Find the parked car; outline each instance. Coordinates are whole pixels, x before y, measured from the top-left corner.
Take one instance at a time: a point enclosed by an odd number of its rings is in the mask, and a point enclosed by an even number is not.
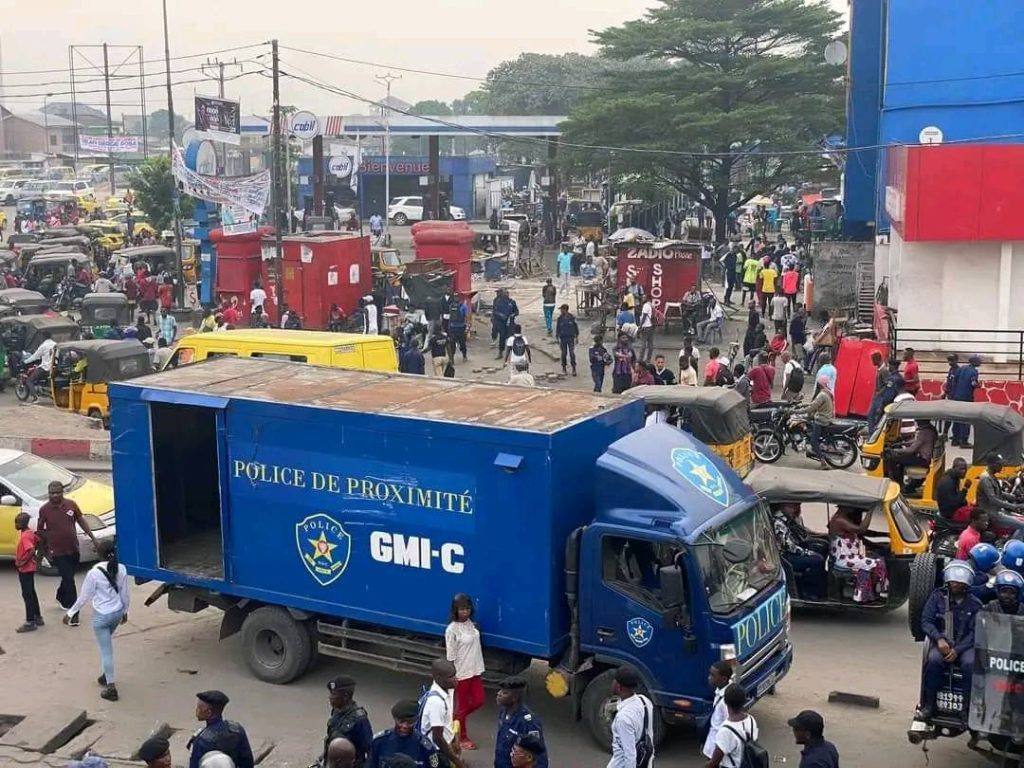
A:
[[[69,181],[60,181],[53,183],[47,191],[47,195],[69,199],[73,197],[85,197],[91,199],[95,199],[95,193],[91,183],[85,180],[71,180]]]
[[[404,196],[394,198],[388,208],[388,219],[401,226],[423,219],[423,196]],[[465,210],[456,206],[449,206],[449,210],[453,220],[466,220]]]
[[[13,206],[22,195],[22,190],[29,181],[29,179],[23,178],[5,178],[0,184],[0,200],[3,200],[3,204],[9,206]]]

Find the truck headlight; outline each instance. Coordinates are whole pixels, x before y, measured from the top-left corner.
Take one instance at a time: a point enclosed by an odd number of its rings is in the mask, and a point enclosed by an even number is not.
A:
[[[83,519],[91,531],[103,530],[107,525],[97,516],[92,514],[84,514]]]

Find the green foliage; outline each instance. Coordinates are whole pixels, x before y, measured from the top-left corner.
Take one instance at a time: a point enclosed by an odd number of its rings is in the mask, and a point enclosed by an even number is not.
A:
[[[131,176],[130,185],[135,195],[136,206],[148,215],[155,228],[159,231],[173,228],[175,183],[171,169],[170,158],[164,154],[149,159],[135,168]],[[193,202],[188,196],[182,195],[178,205],[183,218],[187,218],[191,213]]]
[[[842,128],[842,69],[825,64],[823,49],[839,32],[839,16],[821,0],[662,0],[641,19],[592,34],[604,57],[625,62],[641,60],[658,65],[642,72],[612,72],[603,79],[609,92],[589,95],[574,108],[564,127],[564,141],[597,146],[667,151],[663,154],[624,151],[580,150],[574,153],[575,161],[599,168],[613,164],[617,172],[680,191],[710,208],[718,221],[718,238],[724,237],[726,215],[753,197],[815,172],[822,164],[822,157],[812,149],[828,134]],[[674,152],[714,155],[703,158]]]
[[[414,115],[443,116],[448,116],[453,114],[452,107],[446,103],[438,100],[431,99],[418,102],[410,107],[408,111]]]
[[[168,131],[168,121],[169,113],[167,109],[158,109],[151,113],[147,118],[147,133],[150,141],[166,142]],[[182,135],[186,129],[193,124],[181,115],[175,114],[175,134],[176,140],[180,143]]]

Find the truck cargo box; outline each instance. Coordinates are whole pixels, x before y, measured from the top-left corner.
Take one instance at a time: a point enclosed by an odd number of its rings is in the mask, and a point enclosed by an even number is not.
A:
[[[474,596],[486,646],[551,658],[568,643],[569,617],[564,596],[564,547],[569,533],[594,517],[595,461],[613,441],[644,426],[644,404],[589,394],[251,360],[222,358],[110,386],[113,459],[121,560],[134,576],[197,586],[316,613],[434,634],[443,633],[452,594],[464,591]]]

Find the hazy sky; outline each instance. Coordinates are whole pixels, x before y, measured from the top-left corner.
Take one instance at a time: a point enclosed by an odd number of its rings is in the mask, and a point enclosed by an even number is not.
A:
[[[262,0],[168,0],[171,57],[177,57],[264,42],[275,36],[281,44],[381,64],[368,66],[334,61],[282,49],[282,69],[302,70],[317,79],[367,98],[381,98],[385,92],[373,75],[386,73],[388,65],[482,78],[491,67],[524,51],[545,53],[592,52],[587,29],[600,29],[640,16],[653,0],[518,0],[508,4],[487,0],[395,0],[373,3],[348,3],[320,0],[285,3]],[[69,100],[68,46],[143,45],[147,85],[146,98],[147,112],[165,106],[161,1],[133,0],[118,3],[63,0],[0,0],[0,41],[5,91],[4,105],[16,112],[40,108],[47,92],[52,100]],[[393,94],[410,102],[433,98],[449,101],[475,88],[475,81],[394,71],[403,77],[393,85]],[[283,77],[281,84],[281,101],[322,114],[363,113],[365,105]],[[172,60],[175,111],[192,119],[192,94],[216,95],[215,82],[188,83],[204,76],[196,69],[204,57]],[[225,84],[226,97],[241,99],[243,113],[265,113],[271,103],[271,80],[258,74],[249,74]],[[91,69],[84,57],[75,55],[76,79],[94,81],[77,86],[82,93],[78,100],[104,109],[102,70]],[[112,87],[136,90],[112,93],[113,113],[140,113],[137,63],[125,70],[137,79],[115,82]],[[218,54],[225,61],[237,57],[246,72],[258,72],[257,54],[269,65],[269,45]],[[100,47],[81,52],[97,66],[103,65]],[[110,50],[111,67],[125,59],[129,50]],[[847,0],[828,0],[839,11],[845,10]],[[239,68],[228,68],[228,77],[238,74]]]

